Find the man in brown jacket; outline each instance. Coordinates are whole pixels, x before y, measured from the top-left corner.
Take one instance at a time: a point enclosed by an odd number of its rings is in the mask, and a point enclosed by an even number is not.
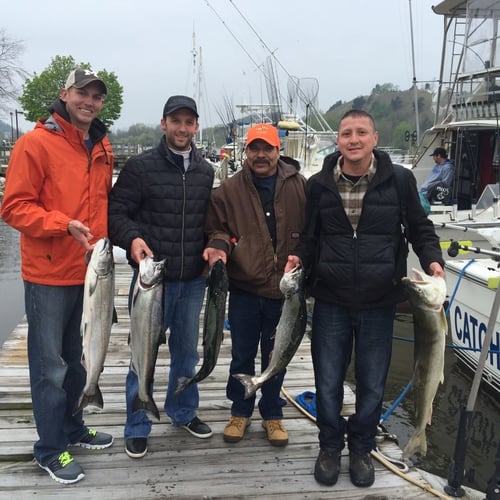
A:
[[[280,156],[280,143],[277,129],[270,124],[262,123],[249,128],[246,141],[246,159],[241,170],[224,182],[212,193],[205,226],[208,242],[204,255],[210,266],[221,258],[226,264],[230,283],[230,293],[228,310],[232,344],[232,358],[227,386],[227,396],[232,402],[231,417],[224,430],[224,441],[233,443],[241,440],[249,424],[255,403],[256,395],[244,400],[244,386],[231,375],[236,373],[255,374],[255,359],[260,342],[261,352],[261,373],[268,366],[274,343],[274,332],[279,321],[283,297],[278,286],[288,257],[292,253],[298,241],[305,217],[305,179],[299,172],[299,164],[294,160]],[[263,384],[258,407],[263,420],[262,424],[272,445],[283,446],[288,443],[288,434],[282,423],[282,408],[285,403],[280,397],[280,393],[285,371]]]

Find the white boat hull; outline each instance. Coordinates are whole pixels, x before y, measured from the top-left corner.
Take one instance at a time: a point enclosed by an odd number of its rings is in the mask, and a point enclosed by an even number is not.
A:
[[[477,371],[480,354],[486,332],[496,291],[500,281],[500,270],[497,262],[491,259],[448,260],[445,266],[447,285],[450,298],[449,315],[449,320],[453,344],[458,347],[455,352],[460,359],[474,371]],[[489,347],[490,351],[486,359],[482,379],[496,391],[500,391],[500,324],[497,317],[491,343]]]

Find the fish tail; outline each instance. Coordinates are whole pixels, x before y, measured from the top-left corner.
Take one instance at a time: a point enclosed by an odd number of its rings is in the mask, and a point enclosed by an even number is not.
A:
[[[240,381],[243,385],[245,389],[245,394],[244,399],[248,399],[260,388],[262,384],[258,383],[254,383],[254,377],[250,375],[242,374],[233,374],[233,377]]]
[[[192,379],[193,378],[185,377],[179,377],[177,381],[177,385],[175,390],[175,394],[178,394],[184,390],[191,383]]]
[[[409,441],[405,447],[403,451],[403,457],[404,459],[408,458],[417,453],[421,453],[421,456],[425,456],[427,452],[427,444],[425,432],[424,430],[416,432],[412,435]]]
[[[90,394],[83,392],[78,401],[73,411],[73,415],[82,410],[88,406],[93,406],[98,408],[103,409],[103,397],[100,389],[97,384],[95,387],[95,392],[92,394]]]
[[[151,415],[159,421],[160,421],[160,414],[156,404],[151,396],[148,396],[148,400],[146,401],[141,400],[138,395],[137,395],[133,402],[132,409],[132,413],[134,413],[141,410],[145,411]]]

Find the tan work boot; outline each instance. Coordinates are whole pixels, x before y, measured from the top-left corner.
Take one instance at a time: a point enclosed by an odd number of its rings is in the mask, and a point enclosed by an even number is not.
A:
[[[241,440],[244,436],[246,429],[250,425],[251,421],[250,418],[243,417],[231,416],[229,422],[225,427],[223,434],[223,438],[225,442],[235,443]]]
[[[271,444],[275,446],[285,446],[288,442],[288,434],[281,420],[266,420],[262,422],[262,427],[266,430],[268,439]]]

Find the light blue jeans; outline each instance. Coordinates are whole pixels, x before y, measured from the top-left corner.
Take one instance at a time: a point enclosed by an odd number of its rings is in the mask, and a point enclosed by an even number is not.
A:
[[[170,368],[164,409],[174,425],[183,426],[195,417],[199,403],[199,394],[197,384],[191,384],[179,394],[175,394],[178,377],[193,377],[199,358],[197,349],[200,325],[200,314],[205,292],[206,278],[201,276],[193,280],[188,281],[164,282],[164,325],[165,331],[169,328],[168,343],[170,358]],[[152,423],[145,411],[140,410],[132,414],[132,404],[138,392],[138,377],[130,368],[126,380],[126,394],[127,416],[124,432],[125,439],[137,437],[146,437],[151,433]],[[130,289],[131,295],[136,279],[135,272]]]
[[[344,433],[348,434],[348,448],[355,453],[370,452],[375,446],[375,437],[381,413],[386,380],[391,358],[395,306],[365,310],[354,310],[321,301],[316,299],[313,312],[311,348],[316,390],[317,425],[319,429],[319,443],[322,450],[339,451],[344,448]],[[355,413],[346,421],[341,415],[344,391],[343,386],[347,369],[351,360],[353,345],[355,357],[356,404]]]
[[[82,344],[80,330],[83,302],[83,286],[52,286],[36,284],[24,280],[26,313],[28,324],[28,353],[31,393],[34,417],[39,438],[34,447],[34,457],[42,466],[67,449],[68,444],[76,442],[85,434],[86,430],[82,416],[82,411],[72,414],[86,381],[86,372],[81,362]]]

